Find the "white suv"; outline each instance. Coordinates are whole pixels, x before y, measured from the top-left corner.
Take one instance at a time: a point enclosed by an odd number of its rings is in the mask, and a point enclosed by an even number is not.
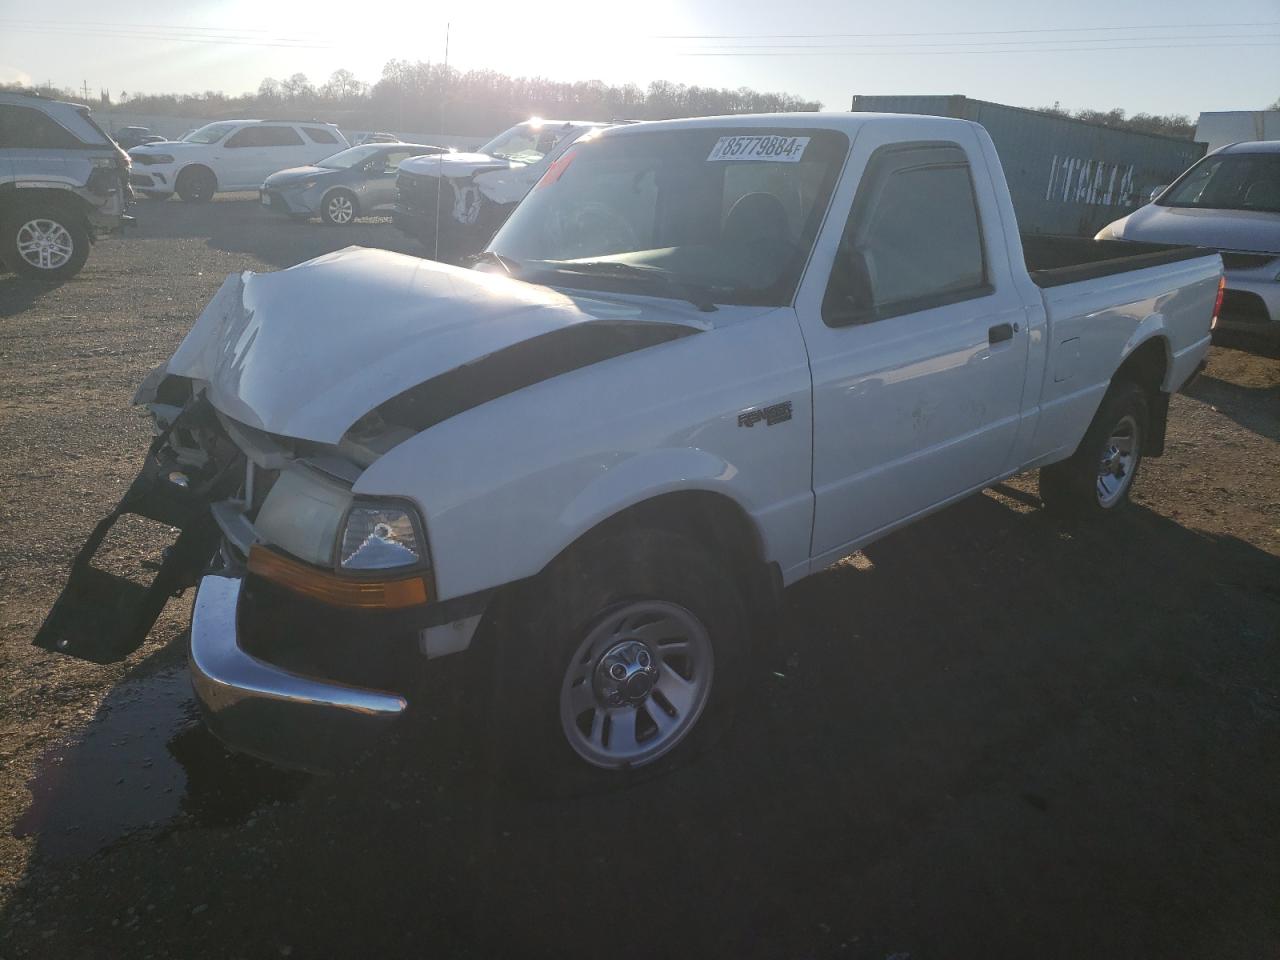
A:
[[[129,152],[134,165],[130,181],[135,190],[150,199],[165,199],[175,191],[185,202],[205,202],[217,192],[258,189],[267,176],[280,170],[314,163],[349,147],[347,140],[334,124],[315,122],[236,120],[210,123],[188,134],[181,140],[140,145]]]

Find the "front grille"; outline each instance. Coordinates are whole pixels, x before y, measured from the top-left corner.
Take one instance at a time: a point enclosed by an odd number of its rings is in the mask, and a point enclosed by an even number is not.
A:
[[[433,176],[422,176],[400,171],[396,180],[400,203],[407,208],[434,213],[440,180]]]
[[[1273,254],[1264,254],[1233,252],[1222,252],[1221,256],[1225,267],[1229,269],[1251,269],[1265,266],[1271,262],[1280,258]]]
[[[1265,324],[1270,322],[1270,317],[1265,303],[1259,295],[1249,292],[1229,289],[1225,291],[1219,316],[1220,320],[1238,323],[1253,324]]]
[[[129,183],[134,186],[145,187],[154,185],[152,176],[144,174],[131,174],[129,177]]]

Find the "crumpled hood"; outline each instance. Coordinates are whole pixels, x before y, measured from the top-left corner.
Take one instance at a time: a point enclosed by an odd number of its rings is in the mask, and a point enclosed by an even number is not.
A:
[[[482,153],[465,153],[457,152],[413,157],[402,161],[398,170],[421,176],[439,176],[442,172],[447,179],[467,178],[481,172],[524,168],[524,164],[498,158]]]
[[[1224,250],[1270,253],[1280,253],[1280,214],[1257,211],[1222,210],[1164,206],[1148,204],[1127,217],[1118,226],[1117,235],[1125,240],[1201,246]]]
[[[689,308],[570,297],[546,287],[381,250],[351,247],[276,273],[230,275],[165,366],[163,372],[207,382],[210,402],[222,413],[251,427],[288,437],[333,444],[363,415],[414,386],[527,340],[577,325],[647,326],[656,323],[703,330],[710,326]]]

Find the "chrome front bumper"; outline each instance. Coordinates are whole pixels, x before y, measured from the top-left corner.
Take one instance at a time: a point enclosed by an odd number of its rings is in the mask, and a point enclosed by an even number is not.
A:
[[[390,728],[408,707],[405,699],[397,694],[327,683],[284,671],[248,654],[238,645],[237,612],[242,584],[241,578],[213,574],[200,581],[192,619],[189,664],[195,693],[210,730],[231,749],[256,756],[278,765],[325,771],[340,768],[385,738]]]

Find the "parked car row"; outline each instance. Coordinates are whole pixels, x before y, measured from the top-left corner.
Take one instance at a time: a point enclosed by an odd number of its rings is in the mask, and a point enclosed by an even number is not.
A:
[[[336,125],[314,121],[296,122],[282,121],[238,120],[212,122],[186,135],[182,140],[143,144],[128,152],[135,168],[129,179],[134,189],[149,199],[166,199],[175,193],[186,202],[204,202],[220,192],[258,189],[267,177],[285,168],[314,163],[351,146]]]
[[[293,219],[317,218],[339,228],[361,216],[390,213],[397,229],[421,242],[430,258],[458,263],[480,253],[525,196],[544,176],[551,183],[571,160],[570,147],[617,123],[533,119],[513,126],[474,151],[460,152],[438,145],[400,142],[385,132],[364,133],[353,146],[334,124],[313,120],[233,120],[210,122],[175,141],[161,140],[144,127],[124,127],[114,141],[95,123],[86,107],[23,93],[0,94],[0,261],[25,277],[57,282],[74,275],[85,262],[91,242],[127,224],[126,206],[134,194],[161,201],[175,194],[187,202],[203,202],[224,191],[258,190],[263,206]],[[1280,337],[1280,141],[1229,144],[1198,161],[1170,186],[1152,191],[1151,203],[1103,228],[1096,239],[1191,244],[1220,249],[1228,273],[1221,326]],[[610,218],[602,204],[585,204],[574,213],[585,222]],[[555,225],[568,234],[582,231],[583,223]]]

